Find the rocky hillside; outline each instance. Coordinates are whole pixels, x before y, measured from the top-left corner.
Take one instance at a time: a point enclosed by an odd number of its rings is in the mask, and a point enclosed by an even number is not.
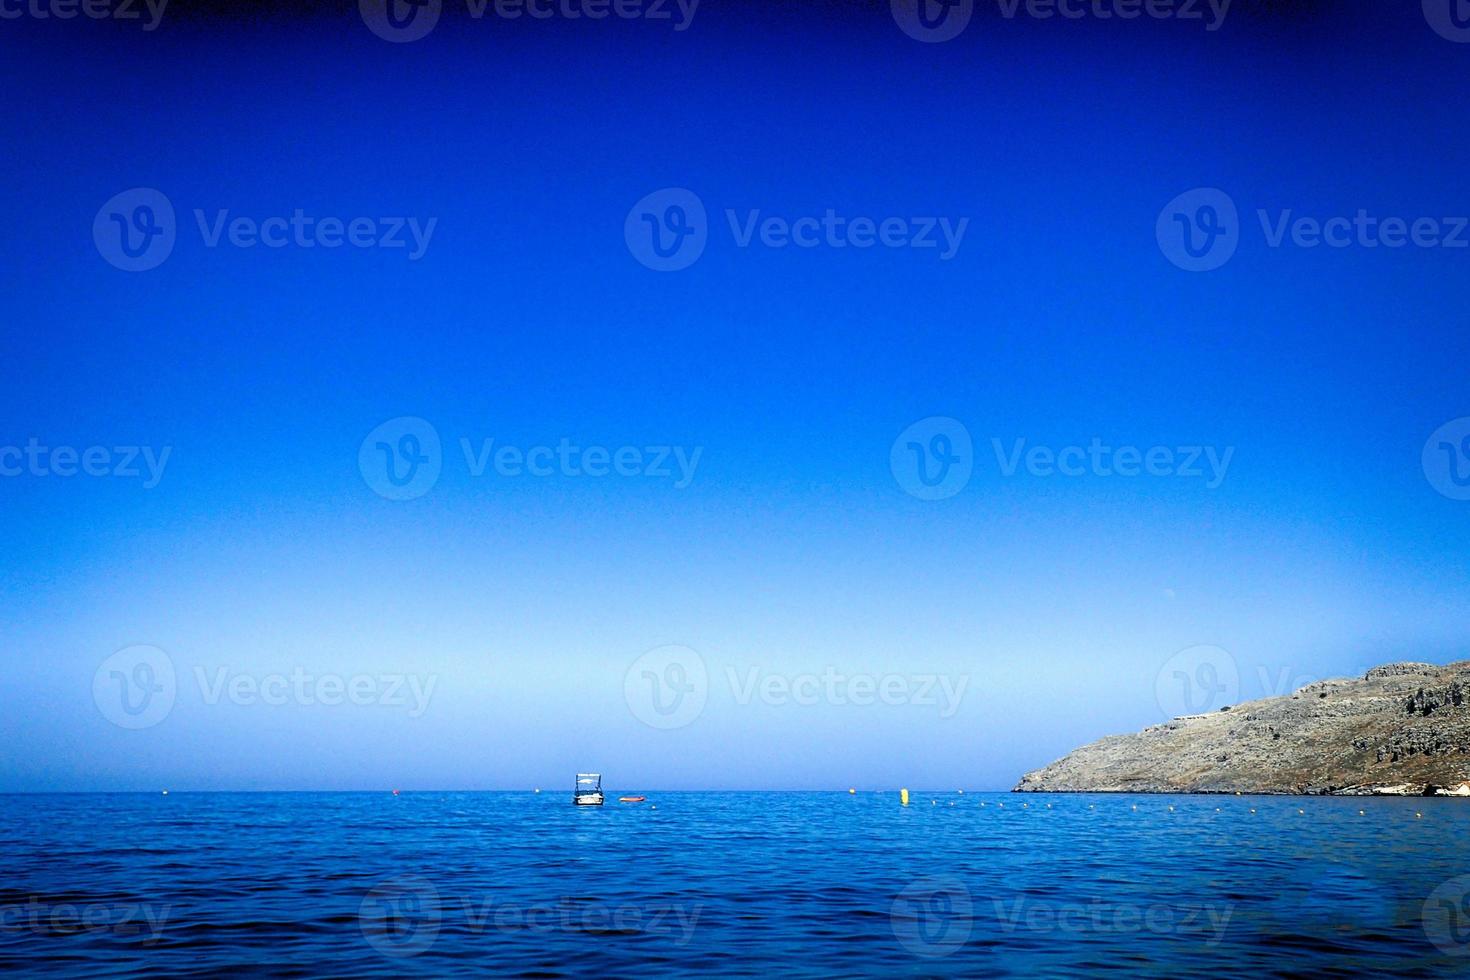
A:
[[[1470,795],[1470,660],[1444,666],[1419,663],[1398,663],[1372,669],[1363,679],[1326,681],[1306,686],[1291,695],[1239,704],[1205,716],[1177,719],[1134,734],[1108,737],[1082,747],[1049,766],[1025,775],[1014,791],[1208,793]]]

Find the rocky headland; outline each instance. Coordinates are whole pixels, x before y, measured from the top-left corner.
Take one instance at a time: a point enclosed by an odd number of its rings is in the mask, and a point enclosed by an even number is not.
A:
[[[1022,777],[1016,792],[1246,793],[1334,795],[1470,795],[1470,660],[1443,666],[1421,663],[1396,663],[1372,669],[1361,679],[1330,680],[1308,685],[1289,695],[1234,705],[1209,714],[1178,718],[1133,734],[1106,737]]]

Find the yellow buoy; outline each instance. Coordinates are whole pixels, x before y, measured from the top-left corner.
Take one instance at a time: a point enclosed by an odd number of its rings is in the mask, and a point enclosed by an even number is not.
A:
[[[905,788],[900,790],[901,804],[905,806],[909,805],[909,791]]]
[[[1422,812],[1416,812],[1415,817],[1416,815],[1416,819],[1422,819]]]
[[[850,788],[849,790],[849,794],[851,795],[855,795],[855,788]]]

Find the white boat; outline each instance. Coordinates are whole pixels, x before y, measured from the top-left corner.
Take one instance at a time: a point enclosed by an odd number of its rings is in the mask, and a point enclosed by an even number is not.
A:
[[[576,783],[574,791],[574,804],[581,806],[593,805],[598,807],[604,803],[604,796],[600,784],[600,774],[590,773],[579,773],[576,777]]]

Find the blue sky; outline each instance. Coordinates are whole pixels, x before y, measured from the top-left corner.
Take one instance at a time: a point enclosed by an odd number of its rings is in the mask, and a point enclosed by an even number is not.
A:
[[[168,447],[160,479],[23,473],[0,478],[0,623],[5,649],[0,784],[12,789],[562,787],[578,769],[601,769],[612,785],[650,788],[1003,787],[1081,742],[1161,720],[1160,680],[1178,651],[1224,649],[1241,699],[1390,660],[1465,658],[1470,504],[1439,492],[1420,460],[1430,433],[1469,414],[1465,276],[1470,249],[1270,246],[1259,216],[1433,218],[1446,233],[1470,210],[1470,153],[1456,96],[1470,72],[1470,46],[1439,37],[1416,9],[1260,14],[1243,4],[1217,33],[1186,23],[1009,20],[986,9],[953,41],[925,45],[902,34],[886,11],[761,11],[708,4],[683,32],[654,22],[475,22],[454,11],[420,42],[381,42],[353,15],[243,20],[180,15],[149,34],[112,23],[0,23],[4,127],[17,162],[7,186],[0,447]],[[435,220],[426,249],[208,246],[193,212],[261,222],[300,210],[314,217]],[[739,246],[731,221],[825,215],[968,222],[958,249]],[[1094,438],[1114,447],[1233,450],[1224,478],[1006,474],[994,448],[1087,446]],[[659,447],[700,453],[691,477],[474,474],[462,448],[634,447],[649,466]],[[99,254],[92,223],[113,196],[139,187],[160,191],[176,211],[175,248],[156,269],[127,273]],[[1155,237],[1164,205],[1194,188],[1219,188],[1239,210],[1237,251],[1218,270],[1182,271]],[[634,203],[667,188],[687,188],[708,212],[705,251],[679,272],[646,269],[623,234]],[[953,418],[972,439],[969,480],[943,500],[911,495],[889,465],[894,442],[912,423]],[[438,480],[414,500],[386,499],[358,461],[369,432],[404,416],[425,420],[440,440]],[[109,656],[140,644],[163,651],[177,676],[170,710],[145,728],[116,725],[94,689],[110,690]],[[702,710],[675,729],[647,725],[639,657],[671,644],[696,652],[706,671]],[[249,688],[292,673],[362,682],[373,703],[331,705],[218,693],[221,676]],[[903,685],[899,703],[861,704],[850,688],[798,705],[778,691],[833,672]],[[423,712],[388,691],[432,684]],[[740,696],[752,677],[778,694]]]

